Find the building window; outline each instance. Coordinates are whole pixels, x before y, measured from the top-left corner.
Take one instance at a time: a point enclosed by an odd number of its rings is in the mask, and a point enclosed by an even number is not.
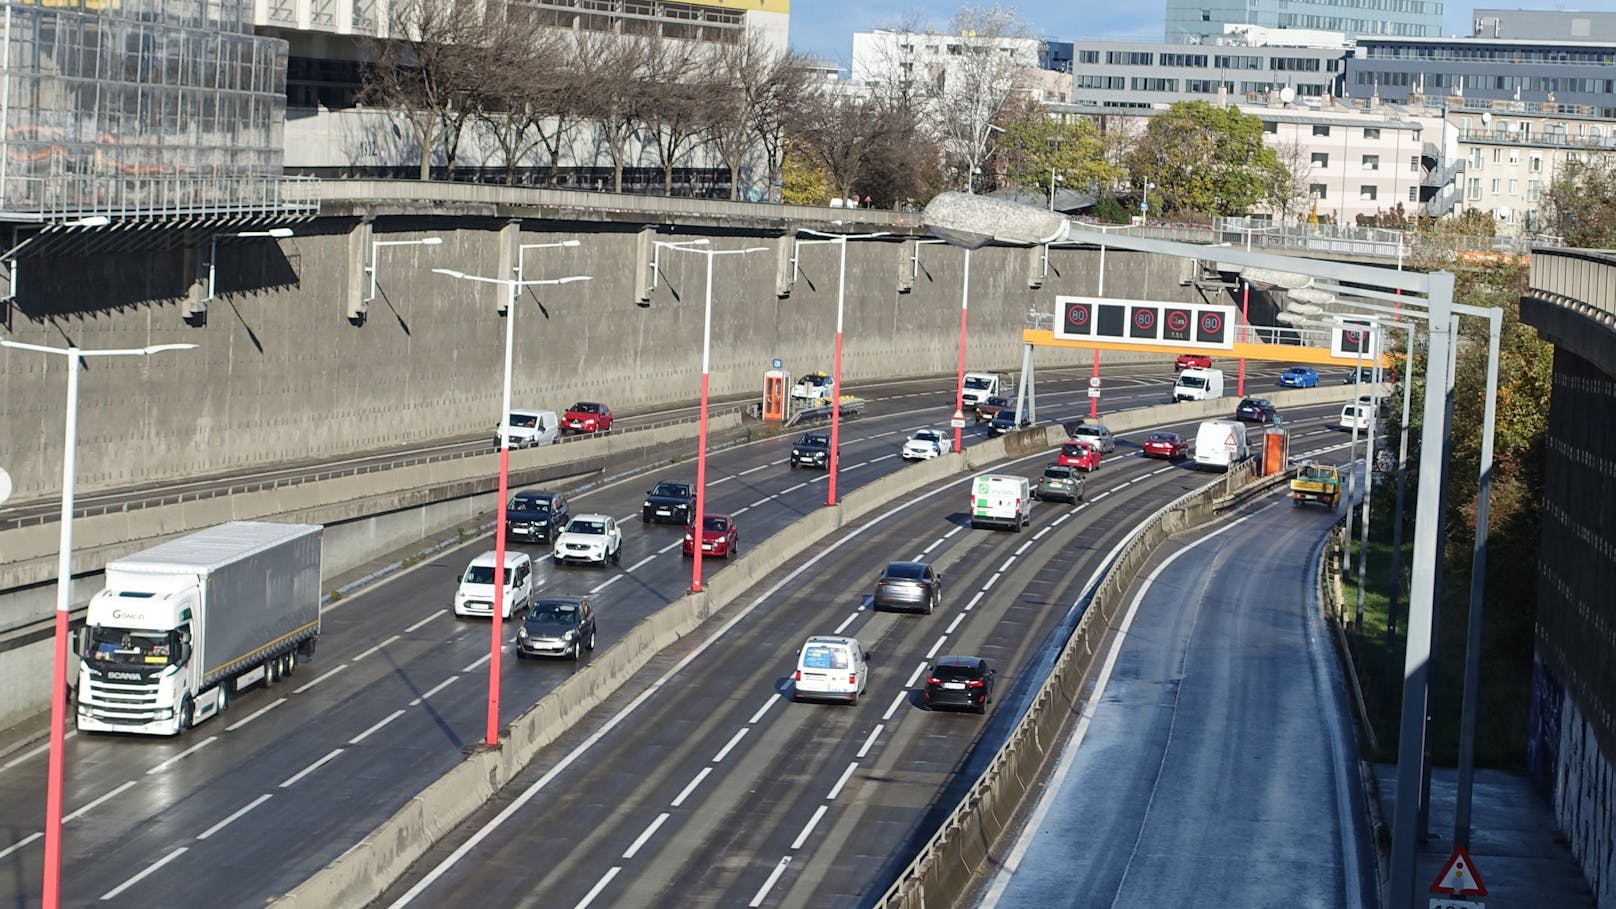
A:
[[[1378,194],[1378,188],[1374,185],[1360,185],[1360,201],[1376,201]]]
[[[1379,140],[1381,137],[1381,130],[1378,128],[1365,128],[1363,138],[1366,140]]]
[[[1079,64],[1098,64],[1101,62],[1099,50],[1080,50],[1077,55]]]
[[[1277,122],[1271,121],[1265,121],[1263,124],[1263,133],[1271,135],[1277,135]]]
[[[1312,135],[1316,137],[1328,137],[1330,134],[1330,126],[1326,125],[1312,125]]]
[[[1542,157],[1538,154],[1532,154],[1529,158],[1529,171],[1535,173],[1542,172]]]
[[[1527,187],[1527,198],[1528,202],[1535,203],[1539,201],[1541,192],[1541,181],[1535,180],[1529,180]]]
[[[1313,169],[1327,168],[1329,165],[1329,153],[1315,152],[1311,154],[1311,165]]]
[[[1327,185],[1320,183],[1310,184],[1309,191],[1310,198],[1322,200],[1327,198]]]
[[[1379,171],[1380,167],[1380,155],[1364,155],[1362,158],[1362,169],[1365,171]]]
[[[1518,194],[1518,182],[1515,178],[1508,181],[1508,194],[1514,196]]]
[[[1467,198],[1471,201],[1476,201],[1480,200],[1482,192],[1482,182],[1480,178],[1470,178],[1468,182],[1468,187]]]
[[[1511,149],[1509,152],[1509,159],[1508,163],[1513,167],[1519,165],[1519,151],[1515,149]]]
[[[1494,164],[1502,163],[1502,149],[1494,148],[1492,154],[1492,159]]]
[[[1410,172],[1415,173],[1419,173],[1421,169],[1419,156],[1415,155],[1410,157]]]
[[[1410,186],[1408,193],[1408,200],[1410,203],[1414,203],[1418,202],[1418,188]]]

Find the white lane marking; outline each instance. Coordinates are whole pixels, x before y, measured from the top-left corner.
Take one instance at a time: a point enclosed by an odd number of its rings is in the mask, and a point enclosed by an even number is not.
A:
[[[947,540],[946,536],[938,539],[924,549],[920,554],[924,556],[930,553],[940,546]]]
[[[963,611],[967,613],[973,610],[975,607],[985,595],[985,591],[979,591],[972,597],[965,607]]]
[[[0,772],[7,770],[36,756],[48,752],[50,743],[46,743],[30,750],[0,765]]]
[[[1076,513],[1076,509],[1073,510],[1061,515],[1049,524],[1049,529],[1056,527],[1073,517]]]
[[[749,727],[741,727],[732,737],[724,747],[718,751],[712,759],[712,763],[720,763],[748,732]]]
[[[244,726],[275,708],[285,703],[287,699],[283,697],[274,701],[255,712],[231,725],[226,727],[226,731],[234,731]]]
[[[406,710],[400,709],[396,709],[392,714],[378,722],[353,738],[349,740],[348,744],[353,745],[357,745],[370,735],[384,727],[391,722],[404,714]]]
[[[1134,479],[1135,480],[1130,481],[1130,485],[1135,484],[1149,480],[1151,476],[1147,474]]]
[[[790,848],[794,851],[800,849],[829,808],[827,805],[821,804],[814,813],[793,842]]]
[[[1157,475],[1174,470],[1175,468],[1171,466],[1167,466],[1158,469],[1152,472],[1152,475]]]
[[[767,503],[772,497],[766,497],[764,498],[752,503],[747,507],[748,509],[755,508]]]
[[[873,746],[879,735],[884,729],[884,724],[878,724],[872,731],[856,754],[856,757],[861,759],[865,757]],[[849,773],[851,773],[851,768],[849,768]],[[832,794],[831,798],[836,797]],[[844,773],[844,782],[846,777]],[[838,789],[840,788],[840,784],[838,784]]]
[[[609,884],[621,870],[621,866],[612,866],[576,905],[573,909],[586,909],[594,900]]]
[[[665,554],[673,550],[682,546],[683,541],[682,538],[673,543],[656,551],[658,555]]]
[[[996,573],[1003,573],[1008,571],[1013,565],[1016,559],[1021,554],[1018,550],[1018,552],[1007,558],[996,571]]]
[[[336,748],[310,765],[279,784],[278,788],[288,788],[295,784],[303,778],[338,757],[345,750],[341,748]]]
[[[735,509],[730,512],[732,516],[737,516],[746,512],[751,509],[748,507],[744,506],[740,508]]]
[[[748,905],[749,909],[755,909],[760,906],[767,895],[791,861],[790,856],[783,856]]]
[[[1131,482],[1132,481],[1125,482],[1111,488],[1108,492],[1109,493],[1117,492],[1126,488]]]
[[[63,825],[88,813],[103,803],[119,795],[135,785],[135,780],[129,780],[117,787],[62,818]]]
[[[375,653],[387,645],[400,639],[400,635],[394,635],[351,658],[352,661],[357,661]]]
[[[406,628],[404,634],[412,633],[441,616],[445,615],[449,611],[446,609],[441,609],[429,615],[420,621]]]
[[[899,456],[895,453],[888,453],[888,454],[879,456],[871,459],[868,463],[873,463]]]
[[[982,587],[982,591],[987,591],[991,589],[1001,577],[1002,572],[995,572]]]
[[[1025,856],[1032,840],[1040,829],[1062,787],[1090,725],[1095,707],[1101,703],[1110,677],[1122,649],[1120,642],[1126,639],[1139,606],[1155,581],[1172,563],[1195,547],[1228,531],[1270,506],[1263,508],[1236,519],[1178,550],[1169,556],[1150,573],[1130,603],[1117,630],[1118,643],[1112,645],[1085,706],[1055,769],[1045,786],[1043,792],[1001,868],[979,904],[984,909],[994,909]],[[1118,544],[1102,563],[1101,572],[1111,562],[1117,552],[1131,539],[1131,534]],[[1086,588],[1082,596],[1087,596],[1090,590]]]
[[[455,682],[461,677],[458,675],[452,675],[442,682],[424,693],[419,697],[411,701],[409,706],[417,706],[421,703]]]
[[[614,575],[601,583],[590,589],[590,593],[597,593],[621,579],[624,575]]]
[[[767,469],[773,465],[767,463],[753,468],[741,471],[736,476],[744,476]]]
[[[809,483],[803,482],[781,490],[779,494],[782,495],[804,488]]]
[[[14,852],[43,837],[43,832],[36,832],[10,846],[0,850],[0,860]]]
[[[102,895],[99,900],[104,901],[113,900],[126,890],[160,869],[177,857],[187,851],[189,847],[181,846],[118,886]]]
[[[1029,540],[1016,549],[1011,558],[1021,556],[1033,545],[1033,541]],[[1007,559],[1006,566],[1010,565],[1010,560]]]
[[[1112,494],[1111,490],[1100,494],[1094,497],[1090,502],[1097,502],[1111,495]]]
[[[349,667],[350,664],[345,663],[337,666],[328,672],[306,683],[301,687],[294,689],[293,694],[301,694]]]
[[[217,740],[219,736],[212,736],[175,755],[146,771],[146,775],[151,775],[161,772],[184,758],[196,752]]]
[[[630,566],[625,570],[628,572],[633,572],[654,561],[655,555],[649,556]]]
[[[1032,538],[1035,541],[1042,539],[1046,535],[1054,528],[1051,524],[1050,526],[1046,526],[1038,531]]]
[[[661,812],[632,843],[628,849],[622,854],[621,859],[632,859],[642,847],[669,818],[670,814]]]
[[[912,688],[928,667],[928,662],[924,661],[918,665],[905,684],[905,688]]]
[[[860,764],[856,761],[850,763],[826,796],[827,800],[835,800],[839,795],[847,782]],[[884,726],[878,725],[872,732],[858,756],[862,758]]]
[[[709,488],[713,486],[719,485],[735,478],[734,474],[729,476],[725,476],[715,480],[708,481],[707,485]]]
[[[777,703],[783,701],[783,697],[777,694],[767,699],[763,705],[754,713],[748,721],[749,724],[755,724]]]
[[[906,689],[899,692],[887,710],[882,716],[882,721],[890,721],[897,710],[901,706],[906,702],[909,693]]]
[[[855,611],[832,632],[833,635],[840,635],[852,622],[858,618],[859,612]]]
[[[709,766],[703,768],[697,774],[684,788],[670,804],[673,807],[680,807],[683,803],[694,791],[701,782],[712,772],[712,768]]]
[[[462,673],[469,673],[486,663],[490,661],[492,657],[492,653],[485,653],[461,670]]]
[[[228,816],[197,836],[199,840],[207,839],[217,832],[230,824],[272,797],[271,793],[264,793],[256,799]]]
[[[945,630],[945,635],[951,635],[967,615],[963,612],[958,614]]]

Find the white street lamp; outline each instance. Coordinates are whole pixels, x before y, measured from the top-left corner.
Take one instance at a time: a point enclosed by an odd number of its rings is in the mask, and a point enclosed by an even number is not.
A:
[[[839,263],[836,324],[833,367],[831,429],[828,480],[827,506],[834,506],[836,502],[836,489],[839,461],[839,426],[843,341],[843,320],[845,297],[847,240],[852,239],[870,239],[889,236],[889,232],[877,232],[865,234],[834,234],[803,228],[798,233],[807,233],[826,238],[821,240],[795,240],[797,246],[826,243],[837,244],[839,251]],[[798,260],[794,254],[794,263]]]
[[[281,239],[292,237],[294,233],[293,229],[286,227],[279,227],[265,230],[247,231],[219,234],[214,234],[210,239],[210,247],[208,261],[208,275],[207,294],[201,302],[204,306],[216,297],[216,251],[218,238],[242,238],[265,237]]]
[[[502,395],[502,406],[499,424],[499,464],[496,509],[494,587],[491,629],[491,648],[486,742],[490,747],[499,745],[499,710],[502,626],[504,607],[504,568],[506,545],[506,504],[508,492],[510,423],[515,306],[518,289],[525,286],[559,285],[591,280],[591,276],[572,276],[554,279],[518,280],[472,275],[454,269],[436,268],[432,271],[456,279],[500,285],[507,288],[507,293]]]
[[[1049,206],[1049,210],[1053,212],[1055,208],[1056,184],[1064,184],[1064,176],[1056,172],[1052,168],[1050,191]]]
[[[1148,193],[1150,189],[1157,188],[1155,183],[1147,181],[1144,185],[1140,203],[1141,219],[1141,225],[1143,227],[1148,217]]]
[[[102,227],[110,224],[110,217],[97,215],[85,217],[69,221],[46,224],[42,230],[17,243],[10,249],[0,254],[0,263],[8,263],[8,293],[6,299],[14,298],[17,293],[18,264],[16,257],[20,251],[39,238],[55,230],[61,229]]]
[[[54,638],[55,648],[51,689],[51,713],[44,854],[43,906],[47,909],[57,909],[60,898],[61,844],[67,678],[66,674],[69,628],[74,480],[76,461],[76,418],[80,357],[147,356],[165,351],[195,349],[197,344],[184,343],[151,345],[143,348],[86,350],[75,347],[59,348],[0,339],[0,347],[57,355],[67,358],[67,396],[64,437],[63,486],[59,519],[58,575]]]
[[[704,523],[706,499],[706,476],[712,303],[713,293],[713,264],[715,257],[723,255],[740,255],[767,251],[768,247],[753,247],[731,250],[715,250],[704,248],[711,243],[706,239],[678,242],[654,241],[653,277],[660,271],[660,253],[662,249],[699,254],[706,258],[706,270],[698,437],[697,490],[692,532],[694,537],[691,592],[701,592],[702,548],[700,544]]]
[[[409,240],[371,240],[371,248],[370,263],[364,269],[369,278],[368,292],[361,303],[368,304],[374,300],[378,292],[378,272],[379,264],[378,259],[379,249],[383,247],[408,246],[416,245],[427,246],[441,245],[444,240],[440,237],[435,236]]]

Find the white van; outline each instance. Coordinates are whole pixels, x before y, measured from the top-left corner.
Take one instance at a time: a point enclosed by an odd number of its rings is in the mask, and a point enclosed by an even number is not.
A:
[[[1017,532],[1029,524],[1033,499],[1030,494],[1030,482],[1026,477],[1001,475],[980,475],[973,480],[970,508],[971,528],[986,526],[1006,526]]]
[[[965,407],[970,408],[982,403],[986,398],[1003,394],[1007,389],[1007,385],[998,374],[975,372],[966,372],[963,377],[962,401]]]
[[[1235,464],[1250,457],[1245,424],[1234,420],[1221,419],[1204,421],[1199,425],[1194,450],[1194,463],[1196,467],[1211,467],[1221,470],[1227,470]]]
[[[518,448],[552,444],[557,440],[559,432],[559,418],[554,411],[542,410],[512,409],[507,418],[511,447]],[[495,447],[500,446],[501,434],[505,432],[507,424],[503,423],[495,429]]]
[[[1221,369],[1205,368],[1186,368],[1180,372],[1172,391],[1173,402],[1177,402],[1221,398],[1224,394],[1224,377]]]
[[[859,642],[853,637],[834,635],[816,635],[808,638],[800,650],[794,678],[793,700],[839,700],[854,704],[868,686],[868,668],[865,654]]]
[[[493,616],[495,552],[487,551],[473,559],[462,576],[454,596],[453,612],[458,616]],[[531,558],[526,553],[508,550],[505,555],[504,590],[502,617],[508,619],[514,613],[527,609],[531,602],[534,582]]]

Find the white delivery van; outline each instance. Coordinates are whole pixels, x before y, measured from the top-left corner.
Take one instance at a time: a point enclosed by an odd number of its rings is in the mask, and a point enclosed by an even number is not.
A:
[[[473,559],[462,576],[454,595],[453,609],[455,616],[493,616],[495,552],[487,551]],[[530,604],[533,590],[533,576],[531,558],[527,553],[507,549],[505,556],[505,569],[503,573],[503,586],[502,617],[508,619],[515,613],[527,609]]]
[[[963,377],[963,405],[968,408],[976,406],[989,397],[1003,395],[1008,387],[998,374],[975,372],[966,372]]]
[[[512,409],[507,419],[509,427],[510,445],[514,448],[553,444],[557,439],[559,430],[559,419],[555,411],[541,410]],[[500,436],[507,428],[503,424],[496,428],[494,444],[497,448],[501,441]]]
[[[1224,378],[1222,370],[1210,368],[1188,368],[1181,371],[1172,390],[1173,402],[1216,399],[1224,396]]]
[[[970,507],[970,519],[972,528],[1000,526],[1008,527],[1017,532],[1030,523],[1032,500],[1029,481],[1026,477],[1001,475],[982,475],[973,479]]]
[[[837,635],[816,635],[808,638],[799,652],[797,666],[794,676],[793,700],[841,700],[854,705],[867,686],[868,669],[865,653],[856,638]]]
[[[1227,470],[1235,464],[1248,458],[1250,454],[1245,424],[1234,420],[1205,420],[1199,425],[1194,450],[1194,462],[1197,468],[1206,467]]]

